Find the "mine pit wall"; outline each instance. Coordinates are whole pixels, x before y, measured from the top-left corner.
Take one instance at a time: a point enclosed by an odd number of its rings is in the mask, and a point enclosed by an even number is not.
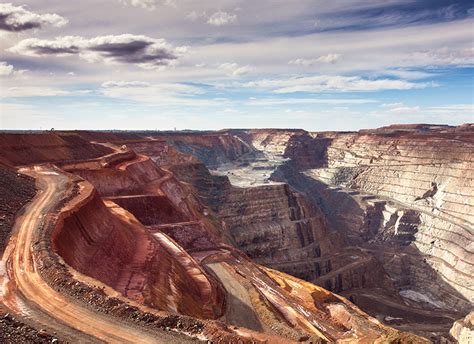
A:
[[[92,183],[102,197],[109,197],[123,195],[144,194],[148,185],[164,177],[165,173],[156,166],[151,159],[146,158],[142,160],[137,160],[134,164],[129,164],[123,169],[111,167],[113,168],[86,169],[76,168],[71,171]]]
[[[248,144],[236,136],[223,133],[224,134],[198,135],[176,135],[165,137],[168,142],[176,147],[180,151],[185,154],[193,155],[208,166],[217,166],[223,163],[236,160],[238,158],[246,154],[252,154],[253,150]]]
[[[306,169],[315,168],[327,167],[328,163],[327,149],[330,145],[333,139],[325,137],[314,137],[309,133],[305,132],[300,134],[291,136],[288,141],[284,152],[283,157],[291,159],[293,164],[297,165],[299,169],[306,170]]]
[[[411,221],[405,217],[404,230],[400,224],[400,215],[392,228],[392,239],[402,245],[407,245],[413,242],[419,253],[417,258],[410,258],[412,265],[405,276],[394,274],[398,283],[403,286],[402,279],[408,279],[409,283],[405,287],[427,293],[431,296],[438,295],[437,301],[445,307],[468,311],[474,301],[474,285],[472,278],[474,271],[474,238],[472,230],[474,221],[474,141],[449,138],[426,138],[420,137],[397,138],[375,135],[368,136],[346,135],[334,139],[328,150],[329,168],[314,171],[316,176],[328,183],[346,185],[355,189],[402,202],[404,206],[395,203],[390,206],[400,210],[409,207],[414,214]],[[400,259],[384,259],[387,271],[396,272]],[[428,283],[437,273],[439,284]],[[388,229],[381,226],[380,231]],[[375,214],[366,214],[369,218]],[[436,274],[428,272],[433,269]]]
[[[123,141],[119,144],[123,144],[132,149],[136,152],[150,157],[158,166],[164,166],[183,163],[187,163],[191,161],[197,162],[198,161],[194,156],[181,153],[176,147],[169,143],[165,139],[161,139],[153,140],[146,139],[144,140]]]
[[[321,205],[329,221],[337,219],[335,227],[344,232],[344,239],[348,246],[360,247],[379,260],[397,288],[403,290],[412,290],[420,293],[433,300],[434,304],[425,304],[428,308],[433,306],[464,313],[472,307],[472,303],[461,293],[470,291],[462,286],[468,286],[473,282],[470,264],[457,258],[444,248],[447,243],[451,244],[449,250],[454,250],[460,256],[459,246],[469,247],[470,241],[453,234],[454,224],[442,223],[443,220],[418,211],[385,201],[375,201],[371,198],[363,203],[360,199],[366,196],[351,195],[344,191],[331,189],[316,180],[311,185],[311,180],[302,175],[289,173],[287,168],[285,176],[292,185],[306,185],[308,193],[314,196],[313,201]],[[432,243],[435,237],[445,237],[450,236],[451,243],[445,240],[436,240]],[[434,227],[452,228],[450,232],[438,230]],[[344,290],[351,290],[343,285],[351,286],[351,282],[342,284]],[[342,264],[341,258],[331,259],[333,263],[338,261]],[[445,279],[450,279],[456,288],[449,284]],[[321,279],[317,284],[327,287]],[[351,268],[345,271],[350,274]],[[331,283],[336,286],[336,280]],[[286,165],[279,172],[285,170]]]
[[[156,226],[148,226],[147,228],[152,232],[160,232],[164,233],[171,238],[180,246],[185,250],[190,253],[194,251],[209,250],[214,250],[219,247],[223,247],[222,241],[211,232],[206,225],[200,222],[194,221],[195,222],[181,223],[171,223],[166,225]]]
[[[222,223],[224,231],[230,234],[233,244],[258,263],[274,268],[305,280],[324,285],[332,290],[340,291],[363,286],[371,287],[376,286],[395,292],[387,274],[383,270],[379,262],[360,251],[341,253],[347,245],[343,239],[337,232],[328,230],[330,226],[318,206],[312,206],[299,193],[291,191],[287,184],[276,184],[245,188],[232,187],[227,177],[212,175],[203,163],[177,164],[170,167],[178,179],[191,184],[197,191],[202,202],[214,211],[216,216]],[[283,145],[289,133],[278,131],[257,135],[267,148],[271,147],[271,154],[283,154],[285,150]],[[351,270],[344,267],[354,262],[350,255],[361,258],[361,262]],[[378,274],[378,278],[373,278],[374,272]],[[277,137],[277,144],[271,140]]]
[[[118,166],[113,166],[109,168],[93,169],[81,169],[73,170],[72,172],[79,175],[93,184],[97,189],[103,198],[111,198],[119,196],[162,195],[166,196],[171,205],[175,210],[176,217],[182,219],[191,219],[197,217],[202,211],[202,207],[194,196],[191,191],[186,189],[186,186],[181,184],[171,172],[158,167],[152,159],[144,156],[139,156],[139,158]],[[137,197],[135,201],[140,200]],[[127,203],[131,204],[132,200]],[[149,200],[153,203],[153,199]]]
[[[170,202],[167,196],[161,195],[140,195],[136,196],[113,197],[108,198],[135,216],[143,225],[147,226],[172,223],[183,222],[189,221],[189,217],[186,216]]]
[[[190,181],[198,190],[204,204],[213,204],[217,218],[222,221],[225,230],[232,236],[234,245],[244,252],[256,262],[279,270],[300,278],[325,285],[332,290],[342,291],[353,287],[371,286],[375,285],[393,290],[388,278],[378,262],[367,258],[355,267],[354,271],[343,269],[352,262],[351,256],[366,256],[360,251],[348,252],[344,251],[345,243],[336,233],[328,230],[328,225],[322,212],[308,203],[301,195],[290,190],[289,185],[281,184],[270,185],[248,188],[235,188],[220,176],[213,176],[201,165],[184,166],[180,164],[177,174],[179,179]],[[380,276],[374,279],[374,272]],[[200,189],[202,185],[207,186],[202,190]],[[332,274],[326,278],[322,277]]]
[[[121,195],[133,194],[140,191],[140,187],[130,175],[122,173],[121,171],[114,169],[99,169],[91,170],[78,168],[80,169],[68,170],[71,172],[79,176],[93,184],[96,189],[102,197],[109,197]]]
[[[334,228],[345,228],[346,240],[342,240],[336,246],[344,247],[344,241],[356,246],[372,240],[379,243],[389,240],[389,246],[402,247],[415,243],[418,248],[401,258],[389,259],[387,255],[378,256],[390,273],[397,287],[427,292],[430,296],[443,294],[447,304],[463,311],[470,305],[471,282],[467,278],[472,272],[471,247],[472,235],[462,229],[471,219],[465,218],[455,223],[443,220],[443,212],[451,218],[459,202],[448,202],[459,196],[459,189],[473,191],[470,176],[460,174],[463,169],[471,171],[472,149],[468,141],[403,134],[408,136],[348,133],[310,134],[297,131],[259,130],[234,133],[249,145],[270,155],[290,157],[291,172],[282,179],[300,191],[318,194],[312,200],[325,214]],[[258,203],[259,198],[278,205],[282,203],[281,195],[272,196],[272,188],[255,190],[244,197],[245,191],[230,188],[226,177],[209,176],[207,169],[197,163],[171,167],[180,179],[191,183],[198,190],[202,201],[216,210],[239,247],[257,261],[306,279],[331,284],[333,291],[365,285],[369,271],[380,270],[372,260],[367,260],[367,266],[357,266],[357,274],[346,270],[340,277],[336,272],[328,277],[332,282],[323,281],[323,275],[330,273],[327,268],[330,260],[333,272],[344,258],[329,259],[324,253],[319,261],[306,262],[296,261],[316,258],[317,248],[310,245],[277,251],[285,242],[283,238],[293,242],[299,242],[298,234],[310,221],[303,221],[297,224],[281,215],[281,209],[266,209]],[[381,200],[354,196],[345,192],[328,190],[323,183],[315,188],[309,185],[307,179],[295,183],[296,174],[306,168],[315,171],[318,178],[326,183],[352,187],[364,191],[403,202],[406,206]],[[249,197],[256,214],[266,214],[267,220],[245,211]],[[427,282],[437,275],[436,284],[430,292]],[[408,259],[414,264],[411,269],[399,267]],[[441,204],[442,210],[431,213],[433,205]],[[464,199],[465,207],[470,207],[470,199]],[[296,264],[282,264],[286,260]],[[464,276],[457,271],[466,271]],[[457,241],[461,234],[465,238]],[[231,204],[241,204],[240,208]]]
[[[472,311],[462,319],[457,320],[453,325],[449,333],[461,344],[466,343],[472,343],[474,340],[474,311]]]
[[[222,290],[214,280],[205,274],[196,262],[176,245],[173,241],[163,234],[159,241],[152,237],[148,230],[135,220],[129,221],[122,219],[105,207],[94,189],[89,196],[58,221],[52,236],[53,247],[66,263],[78,271],[105,283],[129,298],[156,308],[200,318],[217,318],[222,313],[223,301]]]
[[[167,223],[172,224],[177,222],[198,221],[202,222],[201,226],[206,227],[207,237],[213,236],[212,241],[220,238],[229,243],[229,238],[221,231],[221,227],[203,214],[205,210],[190,188],[176,179],[172,172],[159,167],[153,159],[139,154],[136,158],[118,165],[99,168],[86,169],[82,168],[73,169],[72,172],[91,182],[105,199],[112,200],[129,211],[147,226],[153,226]],[[168,145],[158,141],[153,141],[145,146],[149,155],[155,156],[161,152],[172,154],[176,153]],[[137,144],[141,146],[144,140],[134,140],[133,145]],[[184,154],[180,153],[177,155],[181,158]],[[127,147],[132,146],[127,142]],[[186,161],[190,159],[187,155]],[[198,246],[202,246],[201,242]]]
[[[394,138],[381,136],[346,136],[334,139],[328,150],[328,166],[333,169],[340,167],[362,167],[360,173],[351,177],[347,182],[355,188],[383,196],[389,197],[401,202],[429,211],[436,207],[435,214],[446,215],[472,226],[474,222],[474,215],[472,211],[474,204],[474,139],[466,140],[451,138],[423,138],[423,136]]]
[[[288,141],[295,135],[301,135],[305,133],[305,130],[266,129],[262,130],[250,130],[242,132],[243,131],[229,131],[239,137],[253,148],[271,155],[275,155],[283,156],[288,145]]]
[[[2,154],[2,160],[13,166],[26,165],[37,163],[90,159],[96,158],[113,152],[110,148],[88,142],[75,133],[44,132],[42,133],[14,134],[0,134],[0,150]]]
[[[323,219],[313,212],[303,200],[291,192],[285,184],[247,188],[233,188],[228,192],[225,200],[218,212],[218,216],[225,224],[239,248],[257,261],[263,263],[269,260],[284,259],[294,255],[293,260],[308,257],[318,258],[322,252],[330,250],[331,245],[329,241],[324,239],[324,228]]]

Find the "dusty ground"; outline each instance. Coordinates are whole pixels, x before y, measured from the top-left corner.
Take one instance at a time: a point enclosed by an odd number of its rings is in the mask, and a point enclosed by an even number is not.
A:
[[[11,233],[14,222],[16,216],[23,206],[33,198],[36,192],[34,179],[4,166],[0,164],[0,252],[3,252]],[[3,343],[51,343],[52,340],[57,340],[45,330],[33,328],[0,307],[0,341]],[[0,261],[0,274],[4,273],[4,266]],[[0,292],[2,288],[0,285]]]
[[[48,334],[48,332],[42,329],[36,329],[22,322],[9,313],[5,312],[0,308],[0,342],[5,344],[28,343],[63,343],[52,335]]]
[[[29,201],[32,199],[35,193],[35,186],[34,179],[25,175],[17,173],[16,171],[0,164],[0,252],[2,252],[6,244],[8,238],[11,232],[15,216],[20,209]]]
[[[36,321],[42,324],[50,331],[56,331],[65,338],[81,339],[87,342],[104,341],[115,343],[136,342],[136,338],[140,338],[142,343],[179,343],[186,342],[185,338],[177,337],[164,331],[160,337],[148,333],[146,329],[139,328],[127,323],[112,319],[82,306],[70,300],[50,287],[42,278],[37,269],[31,248],[34,234],[40,227],[44,216],[61,200],[68,181],[66,177],[53,170],[42,167],[23,171],[37,178],[39,191],[37,195],[27,207],[24,213],[15,223],[15,234],[6,249],[2,260],[8,270],[8,281],[6,291],[3,296],[3,301],[8,307],[24,315],[34,316]],[[18,301],[23,298],[23,302]],[[14,284],[15,288],[11,288]]]

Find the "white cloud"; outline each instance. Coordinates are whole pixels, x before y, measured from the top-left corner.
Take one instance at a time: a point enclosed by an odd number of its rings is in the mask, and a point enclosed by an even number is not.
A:
[[[220,11],[215,13],[210,16],[207,22],[208,24],[216,26],[220,26],[236,22],[237,18],[237,15],[228,13],[226,12]]]
[[[340,59],[341,55],[339,54],[326,54],[328,55],[323,55],[317,58],[313,59],[309,59],[299,58],[292,60],[291,60],[287,63],[295,65],[311,66],[320,63],[334,63]]]
[[[205,93],[201,88],[189,85],[176,83],[163,83],[157,84],[138,81],[108,81],[103,83],[101,88],[99,89],[99,93],[107,97],[133,100],[139,102],[153,105],[154,104],[162,106],[207,106],[221,104],[223,102],[217,102],[193,97]]]
[[[71,92],[65,90],[54,88],[49,87],[31,86],[21,86],[17,87],[2,88],[2,92],[1,97],[38,97],[57,96],[61,96],[72,95]]]
[[[240,34],[229,34],[231,38],[236,37],[235,41],[194,46],[195,57],[202,61],[232,61],[243,65],[250,64],[262,72],[275,75],[288,73],[288,61],[294,61],[296,56],[301,59],[298,63],[318,66],[318,72],[322,74],[357,75],[383,72],[387,70],[410,71],[418,71],[429,66],[441,67],[448,63],[461,62],[467,64],[468,57],[459,58],[469,53],[472,43],[472,20],[458,20],[452,22],[429,25],[420,25],[401,28],[364,30],[352,32],[328,32],[290,37],[260,37],[248,40],[239,40]],[[316,62],[319,57],[328,55],[328,52],[340,54],[340,59],[334,63]],[[457,58],[440,58],[441,53],[437,48],[447,46]],[[404,73],[411,76],[406,77],[399,75],[404,79],[418,79],[418,73]],[[239,26],[235,30],[245,30]],[[238,18],[244,23],[245,18]],[[385,75],[395,75],[396,72]],[[429,53],[434,51],[438,54]]]
[[[402,80],[384,79],[364,79],[360,77],[334,76],[305,76],[303,77],[294,77],[286,79],[266,79],[249,82],[242,85],[245,87],[267,89],[271,90],[276,93],[311,92],[309,93],[328,92],[346,92],[392,90],[400,90],[417,89],[438,86],[433,83],[416,83]]]
[[[176,7],[176,1],[174,0],[119,0],[119,2],[123,3],[123,4],[135,7],[137,7],[145,9],[151,11],[155,10],[159,5],[163,5],[167,6]]]
[[[396,107],[393,107],[388,110],[389,112],[397,114],[410,114],[419,113],[421,108],[419,107],[421,106],[400,106]]]
[[[8,64],[5,62],[0,62],[0,76],[7,76],[12,74],[14,70],[14,68],[13,66]]]
[[[430,111],[434,113],[443,114],[466,114],[471,116],[470,122],[474,122],[474,104],[454,104],[450,105],[438,106],[433,106],[429,107]]]
[[[225,113],[236,114],[242,114],[243,112],[238,110],[234,108],[225,108],[225,109],[221,111]]]
[[[405,79],[422,79],[430,77],[437,75],[433,73],[429,73],[422,71],[411,70],[401,69],[389,69],[381,72],[380,73],[380,74],[385,75],[390,75]]]
[[[24,74],[29,71],[25,69],[17,69],[12,65],[8,64],[7,62],[1,61],[0,62],[0,77],[9,77],[10,80],[18,80],[18,77],[20,77],[24,75]],[[1,85],[1,86],[5,87],[6,85],[5,84]]]
[[[185,16],[185,19],[191,21],[195,21],[200,18],[202,18],[206,16],[206,12],[204,11],[201,12],[193,11],[191,12]]]
[[[46,25],[51,25],[55,27],[60,27],[67,24],[68,20],[57,14],[48,13],[44,14],[37,14],[26,9],[22,6],[15,6],[10,3],[0,4],[0,30],[2,30],[14,32],[40,28]]]
[[[232,76],[237,76],[244,75],[252,71],[254,68],[248,65],[244,66],[240,66],[236,63],[223,63],[219,65],[218,64],[218,69],[223,70],[229,75]]]
[[[53,40],[43,40],[35,38],[26,39],[21,41],[7,51],[28,56],[59,56],[76,55],[90,62],[127,63],[136,65],[143,68],[159,68],[176,62],[174,61],[186,51],[186,47],[173,47],[163,39],[157,39],[141,35],[124,34],[120,35],[99,36],[89,39],[78,36],[65,36],[57,37]]]
[[[422,123],[453,124],[472,123],[474,116],[474,104],[454,104],[435,106],[429,106],[409,105],[399,102],[398,103],[382,104],[382,109],[378,111],[373,111],[368,113],[368,116],[372,117],[385,118],[385,125],[393,123]]]
[[[364,104],[375,103],[379,101],[371,99],[355,99],[333,98],[324,99],[310,98],[270,98],[268,99],[253,99],[246,102],[246,105],[259,106],[273,106],[288,105],[292,104],[297,105],[320,104],[329,104],[333,105],[342,104],[353,104],[351,105]]]
[[[403,106],[403,103],[399,102],[394,102],[396,103],[384,103],[380,105],[382,107],[391,108]]]
[[[102,87],[108,88],[119,87],[147,87],[151,86],[150,83],[146,82],[138,81],[109,81],[102,83]]]
[[[430,106],[426,107],[405,105],[404,103],[400,102],[390,103],[381,104],[381,107],[385,109],[383,113],[406,114],[413,114],[420,113],[434,115],[457,115],[461,114],[466,115],[470,114],[474,117],[474,104],[456,104],[437,106]]]
[[[447,65],[470,66],[474,66],[474,49],[473,47],[461,49],[454,49],[446,47],[441,48],[425,50],[418,51],[411,54],[411,58],[417,61],[419,60],[424,61],[425,65]]]
[[[334,63],[340,59],[341,55],[339,54],[328,54],[326,55],[321,56],[316,60],[319,62],[330,63]]]

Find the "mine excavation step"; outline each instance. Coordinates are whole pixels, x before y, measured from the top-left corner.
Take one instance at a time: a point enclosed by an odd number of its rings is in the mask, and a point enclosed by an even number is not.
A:
[[[474,294],[472,282],[474,271],[472,218],[474,129],[459,127],[432,128],[424,126],[404,129],[383,128],[366,132],[310,132],[289,129],[227,130],[216,132],[103,132],[97,131],[24,134],[0,133],[0,160],[9,162],[0,172],[8,182],[0,185],[0,207],[24,196],[24,210],[10,214],[13,231],[4,232],[0,222],[0,239],[6,238],[0,273],[0,298],[2,310],[67,342],[156,343],[183,343],[201,340],[218,343],[261,342],[281,344],[290,342],[399,343],[443,343],[470,330],[467,315],[472,309]],[[36,196],[21,195],[19,183],[27,183],[16,175],[24,173],[36,182]],[[452,153],[463,163],[453,168]],[[14,147],[17,140],[27,155]],[[453,136],[466,138],[452,143]]]

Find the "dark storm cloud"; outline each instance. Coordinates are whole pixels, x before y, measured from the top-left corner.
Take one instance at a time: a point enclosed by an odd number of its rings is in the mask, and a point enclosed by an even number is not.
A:
[[[44,14],[37,14],[27,10],[22,6],[15,6],[9,3],[4,4],[0,4],[0,30],[14,32],[16,32],[39,28],[45,25],[50,25],[58,27],[65,25],[68,21],[64,18],[56,14],[52,14],[48,13]]]
[[[135,64],[145,68],[152,68],[155,66],[164,66],[177,59],[180,53],[185,50],[182,48],[175,48],[170,45],[163,39],[154,39],[146,36],[138,35],[125,34],[114,36],[100,36],[89,39],[77,36],[68,36],[58,37],[53,40],[41,40],[34,38],[24,40],[8,50],[22,55],[31,56],[60,55],[78,55],[83,58],[90,61],[102,60],[106,62],[113,62]]]
[[[67,47],[61,47],[41,46],[34,46],[30,49],[37,55],[58,55],[75,54],[79,53],[79,47],[75,46]]]
[[[177,59],[177,56],[161,48],[152,54],[145,54],[127,55],[118,57],[119,60],[124,62],[137,64],[146,63],[152,63],[158,65],[166,65],[169,61]]]
[[[106,54],[111,57],[117,57],[137,54],[142,52],[147,47],[153,43],[138,40],[136,41],[132,41],[124,43],[108,43],[100,44],[96,46],[90,48],[90,50],[102,52]]]
[[[150,41],[136,40],[123,43],[106,43],[93,46],[89,48],[91,51],[95,51],[106,57],[109,57],[125,63],[132,63],[136,64],[145,63],[154,63],[158,65],[162,65],[167,63],[167,61],[176,59],[177,57],[173,52],[165,48],[150,48],[154,43]]]

